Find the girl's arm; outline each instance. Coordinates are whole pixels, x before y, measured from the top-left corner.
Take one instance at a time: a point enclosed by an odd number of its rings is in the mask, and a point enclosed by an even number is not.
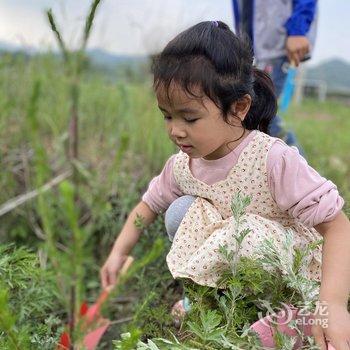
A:
[[[320,300],[328,302],[335,302],[347,306],[350,289],[350,224],[349,220],[343,212],[340,212],[332,221],[319,224],[314,227],[323,237],[324,241],[323,246],[322,269],[322,276],[320,294]]]
[[[146,227],[150,225],[156,218],[157,214],[153,212],[145,202],[140,201],[130,213],[107,259],[100,271],[101,282],[104,289],[115,284],[117,275],[129,253],[138,241],[142,230],[135,225],[138,216],[143,217],[143,226]]]
[[[315,338],[316,342],[322,349],[326,349],[326,345],[324,340],[324,336],[329,339],[334,347],[341,350],[350,348],[350,316],[347,310],[347,306],[350,289],[350,221],[342,211],[332,221],[319,224],[314,227],[323,237],[322,275],[319,299],[321,303],[325,303],[325,313],[321,314],[320,310],[316,311],[315,317],[320,320],[325,319],[327,320],[326,326],[322,328],[319,323],[312,327],[312,331]]]

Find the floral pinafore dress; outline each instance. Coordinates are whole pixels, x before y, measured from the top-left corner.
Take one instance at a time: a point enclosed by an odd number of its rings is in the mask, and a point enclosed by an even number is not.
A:
[[[206,184],[195,178],[190,171],[188,155],[181,151],[177,154],[173,169],[176,182],[184,194],[197,196],[184,217],[176,233],[170,250],[167,256],[167,264],[174,278],[189,278],[200,285],[215,286],[223,271],[228,269],[228,264],[220,251],[220,246],[226,246],[229,251],[237,252],[237,243],[234,235],[236,231],[236,222],[232,215],[231,200],[235,192],[239,191],[243,194],[251,196],[252,200],[244,216],[245,222],[238,231],[248,228],[252,231],[245,237],[238,252],[238,256],[257,257],[257,249],[265,238],[272,238],[277,246],[282,246],[286,230],[291,230],[295,248],[304,248],[310,243],[322,240],[322,236],[313,228],[308,228],[279,208],[270,193],[268,184],[267,169],[267,154],[275,139],[259,131],[241,153],[236,165],[231,169],[226,179],[210,185]],[[320,282],[321,270],[322,247],[319,243],[306,258],[307,264],[303,266],[304,276]]]

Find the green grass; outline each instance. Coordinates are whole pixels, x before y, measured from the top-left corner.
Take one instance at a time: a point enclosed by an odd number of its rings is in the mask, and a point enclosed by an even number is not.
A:
[[[315,168],[324,177],[332,181],[338,186],[339,190],[348,202],[350,198],[350,154],[348,151],[350,148],[350,139],[349,135],[350,125],[350,111],[348,106],[334,102],[328,102],[320,103],[316,101],[306,101],[300,106],[293,105],[286,116],[286,120],[290,128],[294,129],[305,152],[306,158],[311,166]],[[348,206],[344,210],[349,211]]]

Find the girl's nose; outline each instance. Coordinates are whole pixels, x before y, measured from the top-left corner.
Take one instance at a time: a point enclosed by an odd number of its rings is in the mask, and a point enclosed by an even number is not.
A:
[[[170,127],[169,133],[171,137],[176,138],[182,138],[186,137],[186,133],[185,130],[178,125],[172,124]]]

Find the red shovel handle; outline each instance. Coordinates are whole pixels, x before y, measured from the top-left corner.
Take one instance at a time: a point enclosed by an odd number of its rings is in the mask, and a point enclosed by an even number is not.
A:
[[[102,291],[95,303],[89,307],[88,307],[86,303],[82,303],[80,310],[80,317],[84,319],[85,317],[85,325],[90,325],[94,321],[99,318],[100,309],[102,305],[107,299],[109,294],[118,282],[121,276],[126,273],[130,266],[134,260],[131,256],[128,256],[123,265],[117,278],[117,281],[115,285],[109,287]],[[104,319],[104,325],[96,330],[91,332],[85,336],[84,341],[87,349],[94,349],[97,344],[105,331],[108,327],[109,321]],[[70,341],[69,333],[66,331],[62,333],[59,342],[55,350],[68,350],[71,344]],[[90,346],[89,347],[88,343],[95,344]]]

